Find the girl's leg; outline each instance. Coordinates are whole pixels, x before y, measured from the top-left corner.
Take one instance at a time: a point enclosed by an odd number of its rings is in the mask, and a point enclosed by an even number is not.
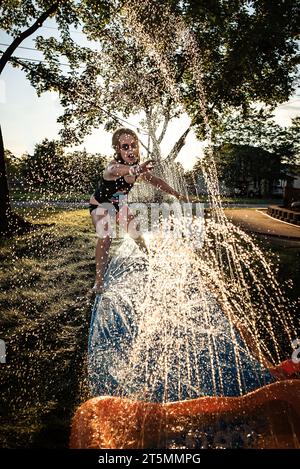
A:
[[[96,293],[103,293],[103,286],[105,271],[107,265],[109,252],[110,247],[112,238],[112,233],[109,212],[105,209],[100,206],[91,213],[93,223],[95,227],[98,239],[96,245],[96,277],[95,282],[94,289]]]
[[[96,293],[103,293],[103,286],[105,270],[107,265],[110,246],[111,244],[111,238],[108,236],[102,239],[98,238],[96,246],[96,276],[94,289]]]
[[[139,224],[134,215],[130,211],[127,205],[121,207],[118,216],[118,221],[120,225],[134,240],[138,246],[140,250],[149,255],[149,250],[146,244],[145,240],[143,236],[140,232],[140,228]]]

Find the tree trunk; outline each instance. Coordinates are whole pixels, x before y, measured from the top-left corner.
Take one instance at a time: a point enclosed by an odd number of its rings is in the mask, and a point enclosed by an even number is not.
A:
[[[182,148],[185,144],[185,141],[187,136],[191,129],[191,125],[190,125],[177,141],[168,155],[165,160],[166,162],[170,162],[175,160],[178,154]]]
[[[20,44],[27,38],[35,32],[38,28],[42,26],[43,22],[53,13],[57,10],[59,6],[59,2],[57,1],[45,12],[37,19],[33,25],[16,37],[10,45],[2,55],[0,61],[0,75],[4,68],[11,57],[13,53]]]
[[[26,222],[22,222],[19,216],[13,216],[10,205],[8,183],[5,164],[4,147],[2,136],[1,127],[0,128],[0,232],[4,233],[13,230],[13,224],[14,226],[13,217],[18,226],[22,226],[27,229],[29,224]],[[49,16],[57,10],[60,2],[57,1],[45,12],[39,17],[31,27],[24,31],[17,37],[14,40],[2,55],[0,61],[0,75],[10,59],[13,53],[16,49],[23,41],[37,30]]]
[[[24,233],[33,230],[40,225],[34,225],[26,221],[22,218],[16,214],[12,212],[10,202],[8,182],[7,174],[4,155],[4,147],[1,128],[0,126],[0,235],[10,236],[16,233]]]

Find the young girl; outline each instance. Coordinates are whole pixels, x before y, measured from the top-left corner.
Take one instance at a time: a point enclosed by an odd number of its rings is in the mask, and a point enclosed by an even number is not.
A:
[[[142,251],[148,252],[143,236],[141,235],[136,236],[138,228],[134,217],[124,200],[138,178],[149,183],[167,193],[173,195],[180,200],[188,202],[188,198],[180,194],[161,179],[150,173],[153,168],[153,160],[148,160],[140,165],[140,158],[138,140],[137,135],[131,129],[122,128],[114,132],[112,139],[112,145],[115,151],[114,158],[105,169],[101,177],[99,185],[90,200],[90,205],[89,209],[98,237],[96,248],[96,280],[93,289],[97,294],[103,292],[103,283],[105,270],[112,238],[112,217],[131,235]]]

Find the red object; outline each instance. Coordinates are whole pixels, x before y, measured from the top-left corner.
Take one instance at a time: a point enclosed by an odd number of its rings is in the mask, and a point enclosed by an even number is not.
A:
[[[98,397],[88,400],[79,407],[73,418],[70,441],[70,448],[118,449],[135,448],[168,448],[168,442],[176,440],[180,442],[188,435],[206,435],[210,432],[212,438],[219,437],[218,422],[222,422],[222,437],[231,438],[234,434],[239,433],[238,427],[247,429],[245,439],[247,447],[262,449],[271,448],[300,448],[300,380],[286,380],[270,384],[240,397],[204,397],[192,400],[164,403],[150,403],[109,396]],[[247,441],[248,435],[254,435],[253,440]]]
[[[278,379],[281,380],[283,379],[300,378],[300,362],[296,363],[293,362],[293,360],[289,359],[274,367],[270,368],[269,369],[272,375]]]

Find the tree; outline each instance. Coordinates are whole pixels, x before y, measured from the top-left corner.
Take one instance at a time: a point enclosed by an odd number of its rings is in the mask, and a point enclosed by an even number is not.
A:
[[[92,56],[89,66],[89,70],[85,76],[84,87],[72,86],[72,96],[70,96],[69,89],[65,91],[63,100],[65,107],[65,113],[60,119],[64,126],[62,137],[65,142],[80,142],[83,136],[101,123],[105,123],[106,130],[113,130],[123,122],[117,117],[118,113],[125,117],[132,114],[141,113],[144,117],[140,122],[140,127],[147,130],[148,138],[147,146],[140,142],[147,149],[147,157],[151,157],[157,160],[156,170],[158,174],[165,171],[166,161],[173,162],[183,145],[190,128],[185,131],[176,141],[169,155],[164,159],[161,152],[160,145],[166,133],[170,121],[179,114],[180,108],[174,101],[155,61],[144,53],[143,48],[133,39],[124,17],[120,15],[112,19],[102,32],[96,27],[92,29],[90,38],[99,42],[100,46],[100,51]],[[152,198],[159,199],[161,192],[153,190]],[[179,65],[175,68],[178,76],[182,71]]]
[[[260,195],[272,195],[272,191],[275,181],[286,178],[286,166],[281,160],[280,155],[267,151],[261,147],[228,143],[224,143],[218,146],[214,146],[213,153],[218,175],[219,182],[234,194],[238,191],[237,193],[241,195],[248,195],[255,190]],[[194,165],[193,169],[185,174],[186,182],[190,187],[195,186],[197,195],[207,195],[207,190],[205,182],[202,176],[203,165],[207,164],[207,160],[204,157],[204,161],[200,160]],[[253,189],[249,189],[249,185],[253,185]]]
[[[98,182],[99,175],[104,168],[106,157],[99,154],[88,154],[85,150],[66,153],[60,141],[44,139],[41,143],[35,145],[33,155],[27,154],[18,162],[18,174],[20,178],[20,182],[26,191],[38,192],[49,197],[56,197],[57,194],[62,192],[67,193],[73,198],[78,195],[82,195],[93,190]],[[10,156],[7,162],[14,161],[16,158],[12,160]]]
[[[199,137],[204,137],[208,122],[214,129],[226,115],[236,111],[245,113],[251,104],[258,99],[272,105],[286,100],[293,90],[296,62],[296,33],[295,4],[286,1],[282,7],[281,2],[248,1],[228,2],[217,1],[211,2],[172,1],[166,2],[150,1],[138,5],[128,0],[120,14],[111,21],[101,32],[95,22],[90,22],[87,31],[89,38],[101,42],[101,53],[94,57],[91,67],[101,76],[101,92],[97,86],[97,81],[89,76],[85,83],[90,89],[88,94],[92,99],[87,98],[85,92],[79,93],[73,101],[66,97],[67,109],[62,121],[65,126],[65,134],[71,138],[82,137],[89,128],[105,119],[105,115],[118,111],[126,116],[143,108],[145,114],[144,126],[150,135],[155,155],[160,155],[159,144],[160,137],[155,130],[162,121],[167,122],[172,108],[182,113],[183,102],[191,117]],[[174,159],[184,142],[185,135],[175,143],[169,159]],[[115,116],[106,123],[112,129],[118,120]],[[253,75],[252,66],[256,69]]]
[[[283,177],[284,167],[281,162],[279,154],[271,153],[259,147],[254,147],[247,145],[236,145],[228,143],[214,149],[214,155],[220,179],[225,182],[226,186],[233,191],[238,188],[242,195],[248,195],[248,189],[249,183],[253,183],[258,189],[259,195],[270,195],[275,181]],[[261,186],[264,181],[264,187]]]
[[[154,65],[155,73],[148,81],[150,95],[157,81],[163,86],[163,98],[159,104],[164,108],[171,101],[182,110],[187,110],[199,137],[203,139],[209,129],[208,124],[214,129],[229,114],[234,110],[245,113],[253,102],[261,101],[272,106],[287,100],[294,88],[297,60],[297,6],[294,1],[239,0],[232,2],[214,1],[170,0],[163,2],[151,0],[137,4],[133,0],[105,2],[79,1],[59,2],[56,16],[61,32],[61,40],[38,38],[37,47],[43,51],[48,64],[28,64],[18,61],[26,72],[28,77],[39,93],[52,88],[58,91],[66,114],[60,119],[64,126],[64,137],[73,142],[80,140],[94,127],[111,120],[111,111],[94,104],[103,102],[103,80],[101,76],[104,64],[101,53],[79,47],[71,40],[69,29],[71,23],[81,20],[88,38],[99,41],[100,51],[106,43],[110,44],[112,39],[105,37],[111,17],[127,25],[128,32],[128,45],[133,44],[140,52],[140,60],[149,66]],[[30,12],[30,19],[38,12],[46,11],[51,4],[45,1],[34,2],[26,1],[21,5]],[[142,76],[135,72],[133,77],[127,77],[131,96],[133,88],[143,94]],[[62,54],[68,59],[71,69],[70,74],[63,74],[59,65],[59,58]],[[126,65],[130,59],[127,49],[120,49],[121,55],[118,60]],[[14,22],[21,22],[25,26],[24,14],[17,19],[15,13],[14,21],[10,23],[10,31]],[[104,80],[104,91],[111,85]],[[32,4],[39,6],[33,13]],[[15,2],[10,2],[17,11]],[[80,69],[79,65],[84,65],[84,70]],[[161,95],[155,94],[155,100]],[[120,112],[125,113],[123,106]]]
[[[72,153],[68,153],[66,156],[67,164],[67,185],[65,185],[65,189],[67,188],[70,194],[78,194],[91,193],[95,188],[99,180],[99,175],[105,167],[106,157],[100,154],[88,154],[85,149],[82,151],[76,151]]]
[[[300,117],[295,117],[292,121],[291,125],[288,129],[290,137],[290,142],[294,143],[293,144],[293,150],[294,164],[298,169],[299,171],[300,161]]]
[[[10,0],[3,3],[0,8],[0,27],[14,38],[12,42],[0,59],[0,74],[9,62],[26,70],[31,82],[40,92],[54,88],[59,89],[69,83],[62,72],[58,58],[62,55],[69,61],[71,71],[77,68],[80,62],[87,57],[86,48],[79,47],[71,38],[70,26],[77,27],[81,19],[91,15],[98,20],[98,28],[102,27],[111,13],[109,6],[105,0],[103,2],[62,0],[52,2],[48,0],[24,0],[20,2]],[[53,39],[44,40],[41,36],[37,38],[36,43],[38,49],[43,51],[48,62],[47,77],[43,76],[45,69],[41,70],[37,69],[32,70],[27,62],[14,59],[13,54],[18,46],[41,27],[46,19],[55,16],[61,41]],[[3,141],[2,134],[0,126],[0,232],[14,231],[17,227],[26,229],[31,226],[19,218],[11,210]]]
[[[25,31],[21,32],[21,28],[28,25],[28,16],[34,17],[36,13],[34,2],[28,2],[22,7],[14,2],[10,1],[1,7],[0,14],[1,21],[0,25],[6,32],[11,33],[15,32],[15,38],[9,47],[3,54],[0,60],[0,73],[1,73],[11,57],[16,48],[21,44],[23,40],[35,32],[43,23],[50,16],[59,8],[59,1],[51,5],[49,3],[44,5],[45,11],[39,12],[38,17],[34,23],[28,28]],[[0,231],[7,231],[9,227],[9,219],[13,219],[9,199],[9,192],[6,169],[5,160],[4,148],[1,127],[0,128]]]
[[[299,12],[297,2],[293,1],[240,0],[232,2],[225,2],[220,0],[195,2],[191,0],[162,2],[150,0],[137,9],[133,8],[133,1],[128,5],[129,15],[139,36],[143,35],[145,49],[152,49],[172,79],[172,65],[169,60],[176,52],[185,66],[183,81],[177,89],[184,98],[185,106],[200,137],[204,137],[207,122],[213,127],[228,114],[235,110],[246,112],[252,102],[260,101],[273,106],[280,102],[286,101],[294,90],[297,71],[296,67],[299,60],[297,55],[298,19]]]
[[[28,155],[23,163],[23,176],[25,177],[28,189],[30,188],[37,189],[46,188],[52,192],[54,192],[63,188],[67,177],[67,163],[62,146],[58,141],[45,139],[41,143],[36,145],[32,155]]]
[[[161,2],[150,0],[137,6],[131,1],[127,2],[121,19],[122,27],[119,33],[112,23],[100,35],[95,24],[89,29],[90,38],[101,41],[103,51],[108,50],[105,58],[115,57],[114,74],[109,74],[103,88],[110,93],[113,105],[126,115],[144,101],[143,107],[147,109],[147,99],[151,101],[155,89],[155,100],[165,95],[156,91],[156,85],[166,88],[166,102],[184,106],[192,118],[192,124],[200,138],[205,138],[209,123],[215,134],[225,118],[234,112],[245,117],[255,102],[263,101],[272,109],[276,104],[287,100],[294,89],[297,60],[297,7],[293,1],[281,2],[250,1],[225,2],[221,1],[207,2],[177,1]],[[148,106],[145,124],[154,142],[154,150],[159,154],[150,114],[152,108]],[[279,157],[284,152],[288,159],[292,155],[287,141],[276,151]],[[140,73],[139,65],[146,63],[150,74]],[[77,107],[67,114],[75,117],[82,101],[79,97]],[[110,91],[109,86],[116,83],[116,76],[124,81]],[[179,147],[176,142],[171,153],[175,158]],[[161,108],[160,117],[167,114]],[[110,38],[105,43],[103,34]],[[138,61],[134,54],[138,48]],[[88,114],[84,121],[91,121]],[[124,48],[126,34],[128,38]],[[148,69],[141,66],[143,72]]]
[[[80,89],[78,99],[71,101],[66,98],[66,111],[60,120],[64,123],[65,129],[62,136],[67,140],[80,140],[83,133],[101,122],[105,123],[106,130],[114,130],[120,123],[120,119],[116,116],[119,112],[124,117],[132,114],[143,113],[144,117],[140,123],[140,127],[145,129],[149,137],[149,144],[145,146],[149,155],[160,161],[162,157],[160,147],[170,121],[179,115],[180,109],[172,97],[156,63],[151,57],[146,55],[142,47],[134,40],[123,16],[117,16],[111,20],[104,30],[99,32],[98,28],[92,29],[90,38],[99,42],[101,51],[93,57],[94,76],[100,80],[85,80],[86,91],[82,94]],[[184,144],[184,140],[190,129],[186,130],[169,156],[174,160]],[[177,76],[183,73],[178,64],[176,68]],[[83,103],[87,112],[80,112]],[[88,96],[93,97],[89,101]]]
[[[215,133],[214,140],[216,145],[221,145],[224,143],[231,143],[237,145],[247,145],[259,147],[279,157],[281,162],[287,166],[290,170],[294,170],[296,165],[299,164],[300,119],[296,118],[292,120],[291,126],[287,127],[283,127],[275,123],[273,114],[267,109],[252,109],[245,115],[235,115],[227,117],[219,128]]]
[[[20,166],[21,160],[14,155],[11,151],[7,150],[5,150],[5,157],[7,165],[7,172],[9,176],[10,181],[13,181],[14,184],[17,179],[18,179],[20,171]]]

